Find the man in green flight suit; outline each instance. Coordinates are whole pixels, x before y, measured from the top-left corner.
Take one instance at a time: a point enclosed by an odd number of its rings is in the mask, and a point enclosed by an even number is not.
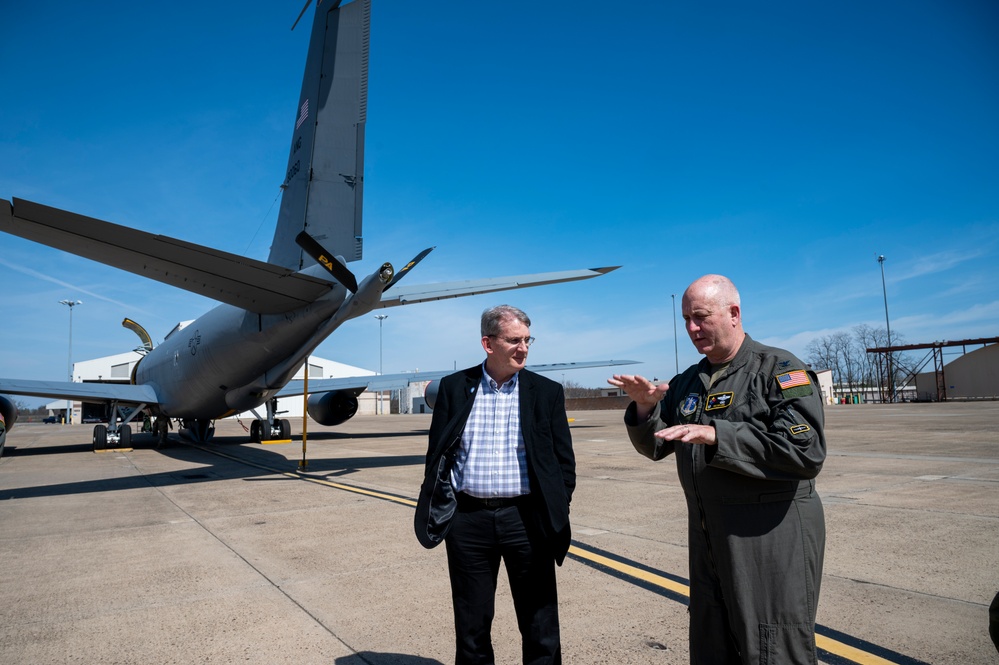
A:
[[[817,663],[814,630],[825,543],[824,511],[814,484],[826,456],[822,400],[815,374],[791,353],[753,341],[743,330],[739,293],[729,279],[719,275],[705,275],[690,285],[682,298],[682,311],[689,337],[704,359],[659,387],[641,376],[615,375],[608,382],[623,389],[632,400],[624,420],[632,443],[641,454],[657,461],[673,453],[687,502],[690,581],[690,661],[696,664],[765,663],[769,665]]]

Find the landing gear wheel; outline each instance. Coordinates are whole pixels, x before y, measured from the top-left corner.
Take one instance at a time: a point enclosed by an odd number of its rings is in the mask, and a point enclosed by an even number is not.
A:
[[[131,447],[131,425],[124,425],[119,427],[119,440],[118,447],[123,448],[127,448]]]
[[[94,429],[93,438],[93,450],[98,451],[106,449],[107,445],[107,429],[105,425],[96,425]]]
[[[251,422],[250,431],[250,441],[254,443],[260,443],[262,439],[261,436],[261,420],[255,419]]]
[[[286,419],[282,419],[279,421],[280,429],[280,439],[286,440],[291,438],[291,428],[290,421]]]

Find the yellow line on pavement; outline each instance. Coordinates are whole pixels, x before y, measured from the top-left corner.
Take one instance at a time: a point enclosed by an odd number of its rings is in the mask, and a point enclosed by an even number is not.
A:
[[[634,567],[598,554],[593,553],[571,545],[568,552],[578,557],[582,558],[650,583],[673,592],[689,597],[689,586],[676,582],[657,574]]]
[[[417,506],[416,502],[410,499],[354,486],[337,483],[320,478],[317,478],[302,474],[288,473],[284,473],[290,477],[296,477],[306,481],[373,497],[413,507]]]
[[[891,661],[824,636],[816,634],[816,643],[817,647],[835,655],[839,656],[859,665],[895,665],[895,661]]]

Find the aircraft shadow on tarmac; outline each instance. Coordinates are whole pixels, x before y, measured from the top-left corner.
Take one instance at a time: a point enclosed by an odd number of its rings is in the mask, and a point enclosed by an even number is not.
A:
[[[334,662],[335,665],[445,665],[440,661],[422,657],[401,654],[370,652],[361,652],[353,655],[337,658]]]
[[[7,489],[0,487],[0,500],[20,499],[159,487],[223,480],[243,479],[251,482],[269,480],[292,481],[296,478],[275,474],[298,473],[299,458],[260,447],[238,445],[246,442],[242,437],[220,437],[202,448],[181,443],[172,435],[170,442],[157,452],[172,459],[199,465],[195,468],[168,472]],[[419,465],[425,464],[425,455],[393,455],[360,457],[330,457],[331,450],[313,449],[308,456],[308,476],[336,476],[339,480],[363,469]],[[68,453],[84,455],[94,454],[90,443],[46,447],[42,446],[12,450],[12,457]],[[131,441],[134,449],[155,449],[155,440],[150,434],[136,434]],[[225,456],[213,454],[213,448]],[[394,436],[379,433],[377,437]]]
[[[81,443],[79,444],[70,444],[55,446],[23,447],[11,446],[6,446],[3,453],[4,457],[32,456],[75,453],[80,452],[88,452],[92,451],[92,443]]]

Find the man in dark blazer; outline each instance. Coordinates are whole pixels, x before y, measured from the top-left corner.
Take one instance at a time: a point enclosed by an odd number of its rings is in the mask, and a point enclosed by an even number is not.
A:
[[[524,665],[561,664],[555,564],[562,564],[570,543],[569,505],[575,485],[575,465],[562,385],[524,369],[530,344],[530,319],[518,308],[502,305],[484,311],[481,322],[481,343],[487,355],[484,363],[442,378],[433,409],[425,473],[415,517],[416,536],[427,549],[446,542],[456,633],[456,665],[484,665],[494,663],[491,633],[497,577],[501,558],[506,567],[522,639]]]

